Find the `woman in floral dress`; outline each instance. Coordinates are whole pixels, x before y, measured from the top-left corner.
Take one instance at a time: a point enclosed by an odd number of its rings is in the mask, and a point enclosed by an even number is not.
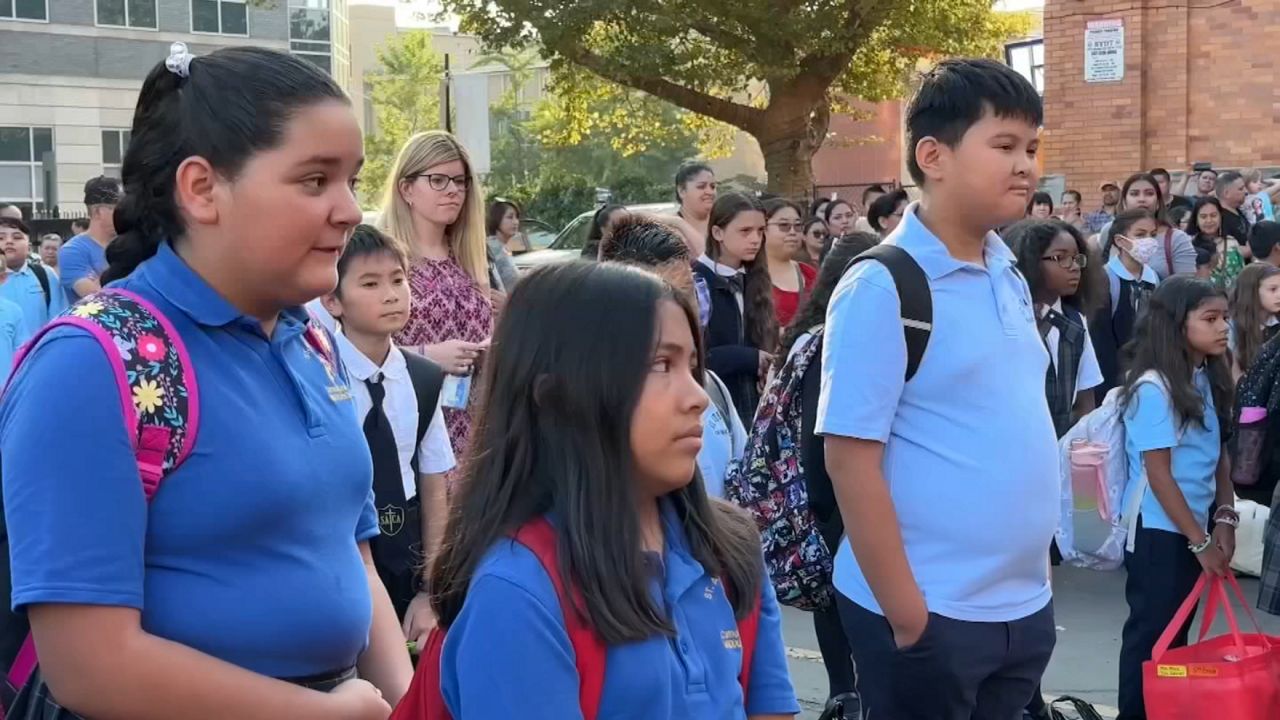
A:
[[[451,375],[442,393],[443,409],[455,455],[465,459],[471,428],[470,398],[477,396],[470,382],[491,336],[494,316],[505,297],[490,289],[482,213],[483,201],[466,151],[450,133],[435,131],[416,135],[405,144],[391,173],[381,218],[384,231],[406,245],[412,258],[409,281],[412,301],[409,320],[396,339],[397,343],[426,355]]]

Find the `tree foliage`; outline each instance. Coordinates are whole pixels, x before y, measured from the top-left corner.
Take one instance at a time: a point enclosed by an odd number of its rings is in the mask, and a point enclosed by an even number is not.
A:
[[[902,95],[918,62],[951,55],[995,54],[1006,39],[1027,29],[1027,16],[994,13],[990,0],[444,0],[445,9],[461,17],[463,31],[476,33],[490,46],[519,48],[539,44],[558,70],[572,65],[752,134],[760,143],[770,175],[770,188],[782,192],[808,191],[811,158],[826,138],[831,111],[845,97],[874,100]],[[581,112],[575,114],[576,126],[587,124]]]
[[[444,75],[443,59],[433,48],[430,33],[421,29],[398,34],[378,50],[379,69],[367,77],[375,116],[373,127],[366,128],[365,148],[366,162],[362,177],[362,199],[367,206],[378,205],[399,150],[411,136],[419,132],[440,127],[440,85]]]

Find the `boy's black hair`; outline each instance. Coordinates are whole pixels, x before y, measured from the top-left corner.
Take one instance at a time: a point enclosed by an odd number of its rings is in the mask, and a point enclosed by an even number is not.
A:
[[[30,228],[24,221],[8,217],[0,217],[0,227],[6,227],[18,230],[28,237],[29,241],[32,236]]]
[[[361,224],[356,226],[337,263],[338,284],[333,293],[341,298],[342,283],[351,264],[356,259],[381,254],[391,255],[407,272],[409,264],[408,253],[401,244],[371,225]]]
[[[1171,180],[1171,176],[1168,170],[1162,167],[1152,168],[1148,174],[1156,178],[1163,177],[1167,181]]]
[[[956,147],[970,128],[981,120],[985,113],[992,112],[996,117],[1021,119],[1038,128],[1043,122],[1043,103],[1041,97],[1028,80],[1008,66],[990,59],[946,59],[924,75],[923,82],[910,104],[907,115],[908,167],[911,176],[918,185],[923,186],[925,177],[916,160],[915,151],[920,140],[930,136],[951,148]]]
[[[1262,220],[1252,227],[1248,241],[1254,259],[1261,261],[1268,259],[1272,254],[1276,246],[1280,241],[1280,224],[1274,221]]]
[[[863,206],[866,207],[868,202],[868,197],[873,193],[879,193],[883,196],[887,191],[884,186],[878,183],[874,183],[865,188],[861,197]]]
[[[599,260],[653,267],[676,261],[691,262],[688,247],[676,233],[666,226],[634,216],[628,216],[616,224],[609,238],[600,242]]]
[[[1197,268],[1202,268],[1215,264],[1218,251],[1216,245],[1197,240],[1193,242],[1193,246],[1196,252],[1196,264]]]

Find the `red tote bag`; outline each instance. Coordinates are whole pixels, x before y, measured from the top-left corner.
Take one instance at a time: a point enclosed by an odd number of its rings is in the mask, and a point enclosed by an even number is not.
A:
[[[1221,578],[1205,575],[1198,582],[1154,647],[1152,657],[1143,667],[1145,704],[1149,720],[1256,720],[1280,718],[1280,649],[1273,640],[1262,633],[1234,577]],[[1207,598],[1198,641],[1185,647],[1170,649],[1174,637],[1190,617],[1202,595]],[[1241,633],[1226,589],[1228,585],[1245,610],[1256,632]],[[1226,614],[1229,633],[1212,639],[1206,637],[1219,608]]]

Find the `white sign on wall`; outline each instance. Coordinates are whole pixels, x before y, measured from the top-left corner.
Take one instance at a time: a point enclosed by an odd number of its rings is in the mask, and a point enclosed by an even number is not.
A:
[[[1120,82],[1124,76],[1124,32],[1123,21],[1119,19],[1093,20],[1087,23],[1084,39],[1085,53],[1084,67],[1085,83]]]

